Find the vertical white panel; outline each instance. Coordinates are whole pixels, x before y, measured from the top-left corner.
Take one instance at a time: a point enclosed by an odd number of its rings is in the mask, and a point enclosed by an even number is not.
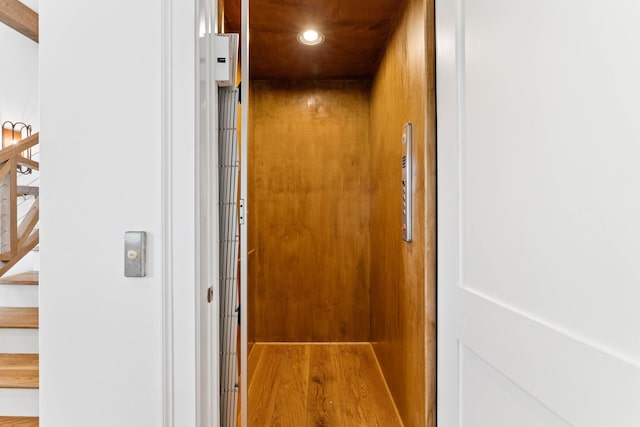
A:
[[[198,314],[199,290],[197,257],[197,216],[196,209],[198,176],[196,155],[197,137],[198,49],[197,38],[199,34],[197,1],[164,0],[166,21],[163,28],[164,44],[164,76],[163,105],[165,109],[163,117],[164,133],[165,162],[162,173],[164,181],[164,245],[165,279],[171,282],[165,287],[166,307],[171,313],[171,327],[165,329],[165,340],[171,342],[171,360],[167,360],[172,376],[169,399],[163,402],[174,409],[170,419],[165,418],[165,426],[175,427],[197,425],[199,413],[198,390]],[[165,321],[168,314],[165,310]]]
[[[462,115],[464,134],[460,147],[463,176],[461,181],[464,285],[630,356],[640,363],[640,339],[631,339],[640,320],[636,302],[640,299],[640,263],[635,259],[640,250],[640,201],[630,195],[636,192],[640,177],[638,141],[640,130],[640,81],[640,55],[635,54],[640,31],[635,30],[640,13],[640,3],[626,0],[614,6],[595,1],[545,1],[467,0],[460,17],[464,22],[464,102]],[[591,316],[609,302],[616,307],[602,316]]]
[[[248,367],[248,313],[249,309],[248,292],[248,265],[247,261],[248,255],[247,231],[248,217],[251,207],[247,196],[248,168],[248,135],[250,76],[249,47],[249,0],[241,0],[241,46],[242,84],[241,103],[242,107],[241,128],[241,178],[240,176],[241,186],[240,192],[241,198],[244,202],[244,221],[241,226],[240,236],[241,260],[241,302],[242,306],[241,313],[241,382],[240,386],[242,407],[241,411],[242,427],[247,427],[248,413],[248,383],[247,379]]]
[[[196,424],[195,314],[195,130],[196,2],[151,1],[79,2],[68,0],[43,4],[40,9],[42,133],[42,174],[48,178],[41,192],[42,253],[41,292],[41,425],[85,426],[88,418],[98,425],[167,426]],[[123,231],[146,230],[149,237],[149,275],[141,279],[123,278]]]
[[[632,197],[640,180],[636,159],[640,156],[638,116],[640,112],[640,59],[635,53],[639,30],[640,5],[632,0],[608,4],[597,1],[436,0],[438,120],[438,420],[440,425],[526,425],[635,426],[640,418],[637,398],[640,394],[640,342],[637,337],[640,270],[634,256],[640,251],[640,199]]]
[[[436,66],[437,112],[437,203],[438,207],[437,220],[437,256],[438,260],[437,325],[437,421],[439,426],[446,427],[460,426],[460,404],[458,394],[460,386],[459,369],[460,365],[459,354],[458,330],[462,319],[461,307],[453,297],[460,276],[458,254],[459,242],[458,193],[458,146],[459,130],[457,113],[459,100],[458,68],[461,51],[460,43],[462,39],[459,35],[460,28],[457,18],[457,10],[460,6],[460,0],[436,0]]]
[[[220,294],[218,284],[218,197],[217,118],[218,114],[217,101],[217,88],[214,80],[212,35],[217,31],[217,1],[207,0],[199,0],[198,39],[199,50],[198,133],[198,144],[196,148],[197,168],[197,205],[196,210],[198,217],[196,236],[198,249],[197,260],[198,275],[197,279],[198,357],[198,372],[196,376],[198,384],[198,425],[204,426],[220,425],[219,378],[219,337],[218,318]],[[210,286],[212,299],[210,303],[208,296]]]

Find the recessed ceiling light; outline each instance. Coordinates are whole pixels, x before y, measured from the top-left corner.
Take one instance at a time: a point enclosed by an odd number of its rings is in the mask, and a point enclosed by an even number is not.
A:
[[[298,34],[298,41],[303,44],[308,45],[317,45],[321,44],[324,40],[324,35],[317,31],[309,29]]]

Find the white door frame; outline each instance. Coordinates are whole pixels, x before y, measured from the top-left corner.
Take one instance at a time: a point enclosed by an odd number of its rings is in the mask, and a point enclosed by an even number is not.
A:
[[[202,390],[212,390],[213,378],[208,375],[200,376],[201,371],[207,373],[207,361],[201,360],[200,349],[209,345],[200,341],[200,286],[202,271],[211,271],[217,264],[209,261],[217,259],[217,245],[210,245],[211,253],[204,260],[200,255],[200,193],[202,181],[209,173],[201,171],[198,161],[199,71],[198,17],[199,1],[162,0],[161,32],[162,42],[162,127],[162,245],[162,326],[163,427],[213,425],[207,418],[211,411],[202,410]],[[219,330],[212,325],[212,341]],[[211,188],[217,188],[217,184],[212,182]]]
[[[196,329],[196,396],[197,426],[207,427],[220,425],[220,361],[219,312],[220,308],[219,235],[219,208],[218,111],[218,91],[213,68],[214,49],[213,38],[209,35],[218,33],[217,0],[199,0],[196,72],[198,76],[196,124],[197,133],[196,154],[196,229],[195,233],[196,245]],[[209,287],[212,292],[212,302],[208,301]]]
[[[244,218],[240,219],[241,224],[240,229],[241,236],[240,243],[240,290],[241,310],[240,314],[241,332],[241,364],[240,369],[241,373],[240,384],[241,420],[242,427],[247,427],[248,417],[248,383],[247,379],[248,367],[248,285],[248,241],[247,237],[248,219],[250,212],[250,207],[247,195],[248,167],[248,134],[250,74],[249,51],[249,0],[241,0],[241,54],[242,74],[241,79],[242,83],[241,98],[242,111],[241,120],[241,142],[240,146],[241,152],[241,178],[240,196],[244,201]]]
[[[208,61],[201,67],[200,61],[201,43],[205,57],[213,58],[213,46],[199,36],[203,29],[200,15],[205,14],[204,33],[217,32],[217,0],[194,0],[185,3],[174,0],[162,0],[162,44],[163,48],[162,71],[162,148],[162,197],[163,233],[162,245],[163,303],[162,311],[163,333],[163,427],[189,426],[206,427],[219,425],[219,307],[217,303],[219,294],[218,196],[217,137],[217,88]],[[214,303],[208,306],[206,300],[208,286],[213,286]],[[204,88],[200,86],[201,73],[206,73]]]

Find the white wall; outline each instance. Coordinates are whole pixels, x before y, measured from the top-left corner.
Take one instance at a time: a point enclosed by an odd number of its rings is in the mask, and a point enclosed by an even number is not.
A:
[[[4,24],[0,24],[0,42],[2,57],[2,65],[0,69],[0,123],[7,120],[15,122],[20,121],[32,125],[36,133],[40,126],[39,105],[38,58],[38,44]],[[25,2],[31,7],[37,10],[37,2]]]
[[[40,1],[40,54],[42,135],[41,246],[40,350],[41,354],[41,423],[42,427],[105,426],[163,426],[163,281],[168,273],[181,274],[181,281],[174,284],[176,318],[174,327],[175,347],[176,426],[192,426],[195,390],[194,369],[193,187],[194,93],[194,47],[188,43],[196,21],[190,22],[190,5],[182,3],[178,23],[172,24],[187,42],[174,47],[185,63],[184,69],[172,71],[177,79],[183,79],[182,93],[173,95],[174,102],[183,104],[174,117],[174,176],[167,179],[173,186],[183,174],[187,178],[174,199],[186,201],[177,214],[186,218],[171,229],[163,221],[163,129],[172,131],[163,120],[163,56],[166,52],[162,30],[163,8],[172,1],[142,0],[82,1]],[[127,230],[147,230],[149,269],[147,278],[123,278],[123,234]],[[173,240],[175,250],[173,271],[162,265],[163,238],[168,238],[166,229],[182,236]]]

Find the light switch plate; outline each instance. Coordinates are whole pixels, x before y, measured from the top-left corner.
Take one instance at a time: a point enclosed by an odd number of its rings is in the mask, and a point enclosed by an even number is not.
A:
[[[142,277],[146,276],[146,232],[142,231],[126,231],[124,238],[125,242],[124,249],[124,267],[125,277]]]

